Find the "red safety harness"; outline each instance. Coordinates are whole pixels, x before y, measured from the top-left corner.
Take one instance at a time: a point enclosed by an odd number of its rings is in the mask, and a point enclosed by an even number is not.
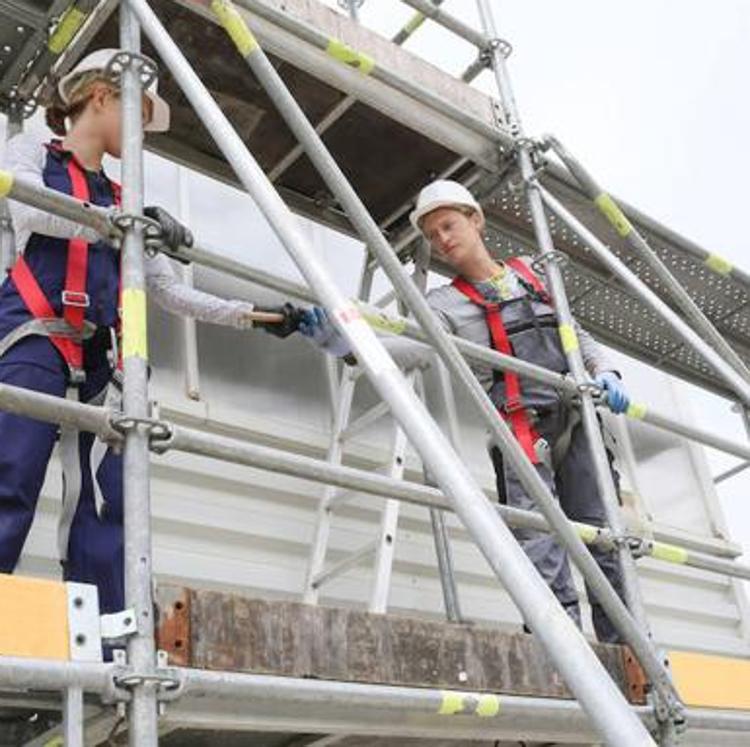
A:
[[[532,425],[528,410],[523,406],[519,378],[517,374],[508,371],[504,373],[506,401],[502,415],[508,420],[518,442],[532,463],[538,463],[539,459],[534,446],[539,437]],[[453,286],[462,293],[472,302],[484,309],[493,349],[503,354],[513,356],[514,354],[502,317],[500,304],[486,300],[473,284],[462,278],[458,277],[453,280]],[[540,280],[526,264],[518,258],[511,258],[504,262],[519,275],[544,299],[549,299],[549,295]]]
[[[63,357],[70,370],[72,383],[80,383],[83,379],[83,348],[81,340],[84,329],[85,311],[91,302],[86,291],[89,243],[77,237],[69,240],[67,255],[65,284],[62,292],[63,318],[70,326],[75,336],[50,335],[49,339]],[[19,294],[33,317],[41,320],[57,318],[51,303],[39,285],[23,255],[19,255],[11,271],[11,277]],[[91,199],[85,170],[71,153],[67,166],[74,198],[84,201]],[[120,205],[120,188],[118,184],[111,182],[115,205]],[[54,142],[49,147],[60,151],[60,146]]]

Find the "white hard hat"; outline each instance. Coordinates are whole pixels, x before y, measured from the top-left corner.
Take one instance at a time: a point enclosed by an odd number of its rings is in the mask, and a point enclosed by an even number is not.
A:
[[[82,73],[99,70],[104,72],[112,59],[123,51],[112,48],[103,48],[91,53],[85,57],[70,71],[59,80],[57,88],[61,99],[64,103],[69,104],[68,91],[69,85],[76,77]],[[150,120],[144,127],[144,131],[159,132],[168,131],[170,124],[170,108],[166,101],[157,94],[158,79],[154,79],[144,91],[144,95],[152,102],[152,115]]]
[[[420,191],[415,208],[409,215],[410,221],[416,229],[421,231],[420,221],[427,214],[441,207],[466,207],[476,211],[484,219],[482,208],[468,189],[456,181],[442,179],[431,182]]]

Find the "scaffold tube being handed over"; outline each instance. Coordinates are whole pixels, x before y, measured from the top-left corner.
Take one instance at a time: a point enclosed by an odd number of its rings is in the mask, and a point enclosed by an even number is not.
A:
[[[559,373],[567,373],[566,351],[579,344],[588,373],[606,394],[607,405],[615,412],[624,412],[630,403],[625,388],[601,346],[577,324],[572,329],[558,322],[550,295],[525,256],[501,260],[492,257],[483,242],[484,216],[481,206],[462,184],[440,179],[423,188],[410,219],[430,243],[437,256],[457,272],[452,282],[428,291],[427,301],[447,332]],[[519,443],[570,519],[604,527],[606,516],[597,486],[591,453],[575,404],[548,385],[478,365],[473,368],[500,413],[509,423]],[[566,553],[553,535],[530,530],[515,531],[523,547],[574,621],[581,626],[580,606]],[[299,330],[327,353],[352,360],[349,349],[334,325],[320,308],[305,311]],[[499,502],[530,511],[536,507],[512,469],[505,465],[500,450],[492,448],[491,456],[496,475]],[[409,368],[421,362],[427,348],[397,337],[385,337],[384,342],[397,363]],[[593,595],[589,593],[595,631],[600,641],[620,642],[620,637]],[[618,593],[622,596],[622,584],[616,556],[610,551],[592,547],[592,553]]]
[[[119,408],[120,357],[119,353],[120,253],[91,229],[15,201],[10,203],[19,257],[0,290],[0,382],[89,403]],[[106,72],[118,49],[101,49],[87,56],[58,82],[55,99],[46,111],[48,125],[59,138],[46,142],[24,134],[9,140],[6,168],[29,183],[45,186],[99,206],[110,207],[119,205],[119,187],[101,168],[104,155],[120,156],[121,142],[119,82]],[[60,433],[60,453],[63,464],[64,491],[58,541],[65,580],[97,584],[102,614],[118,611],[124,608],[122,457],[92,435],[63,427]],[[50,456],[58,434],[55,426],[25,417],[0,412],[0,572],[14,571],[32,522]],[[301,311],[290,305],[263,309],[241,300],[227,300],[196,290],[179,280],[166,256],[156,253],[145,260],[147,288],[158,305],[174,313],[240,329],[259,327],[282,338],[296,331]],[[192,234],[162,207],[152,206],[143,211],[151,223],[147,242],[165,243],[171,249],[192,244]],[[165,131],[169,126],[169,107],[158,94],[155,81],[143,90],[144,131]]]

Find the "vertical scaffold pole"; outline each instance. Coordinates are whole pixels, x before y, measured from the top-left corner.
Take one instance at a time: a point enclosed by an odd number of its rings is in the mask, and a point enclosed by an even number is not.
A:
[[[388,405],[447,495],[457,513],[488,562],[538,636],[542,645],[603,738],[614,747],[625,747],[654,745],[652,738],[587,643],[553,595],[511,533],[454,451],[352,302],[347,300],[315,257],[291,213],[153,11],[144,0],[127,0],[160,56],[246,190],[250,193],[314,292],[323,303],[370,378],[378,394]],[[247,56],[257,49],[257,42],[233,6],[221,5],[232,13],[231,34]],[[419,296],[421,315],[435,322],[428,307],[394,256],[398,268],[395,280]],[[260,59],[276,74],[263,54]],[[304,119],[316,139],[314,128]],[[378,250],[367,238],[371,250]]]
[[[579,345],[561,271],[547,219],[532,159],[529,141],[525,139],[518,108],[513,94],[506,63],[506,54],[498,37],[491,6],[488,0],[478,0],[479,13],[485,35],[490,39],[491,66],[495,76],[506,125],[517,140],[517,155],[520,172],[525,184],[526,195],[539,253],[540,261],[544,263],[548,286],[553,299],[558,320],[561,343],[572,375],[579,387],[582,422],[594,465],[596,483],[610,530],[615,540],[617,557],[626,603],[645,636],[650,641],[649,624],[641,595],[635,561],[626,542],[624,521],[619,508],[619,501],[597,416],[593,395]],[[682,720],[680,703],[668,693],[669,700],[665,703],[658,692],[655,703],[658,720],[670,735],[664,734],[665,739],[673,738],[673,719]],[[661,660],[662,655],[654,647],[651,654]]]
[[[147,679],[132,682],[132,698],[129,707],[129,744],[133,747],[156,747],[158,742],[156,686],[148,677],[155,669],[155,650],[152,587],[152,560],[150,516],[149,453],[149,432],[143,421],[148,417],[147,340],[146,300],[144,266],[144,238],[141,224],[137,218],[143,214],[143,143],[141,71],[139,22],[126,2],[120,5],[120,46],[133,56],[123,66],[121,77],[122,137],[122,213],[132,217],[124,233],[121,264],[122,308],[123,414],[132,426],[126,430],[123,456],[125,557],[125,585],[126,605],[134,610],[137,621],[137,633],[128,639],[128,662],[137,675]]]

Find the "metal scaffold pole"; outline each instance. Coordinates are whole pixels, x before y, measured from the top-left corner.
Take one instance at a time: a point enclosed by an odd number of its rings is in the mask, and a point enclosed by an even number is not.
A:
[[[490,565],[517,604],[526,620],[538,631],[540,641],[603,737],[614,746],[653,745],[652,739],[585,640],[562,608],[454,451],[353,304],[344,297],[315,258],[293,216],[145,0],[128,0],[148,37],[247,191],[251,194],[313,290],[317,294],[364,367],[380,397],[385,400],[436,479],[450,497],[458,515],[469,530]],[[247,56],[257,50],[257,43],[234,8],[223,3],[215,5],[229,14],[233,38]],[[418,316],[431,318],[430,310],[388,247],[385,254],[397,264],[396,280],[418,296]],[[313,128],[299,112],[318,149],[324,149]],[[276,72],[262,53],[257,58],[274,77]],[[273,77],[276,91],[286,98],[288,91]],[[367,244],[383,263],[379,247],[367,238]],[[369,215],[378,243],[384,240]],[[341,172],[333,174],[335,180],[342,180]],[[364,209],[354,195],[354,204]]]
[[[623,592],[627,606],[648,642],[650,634],[648,621],[640,590],[636,565],[626,540],[626,528],[619,506],[617,492],[598,420],[589,378],[583,361],[558,259],[545,213],[531,152],[531,144],[524,137],[520,116],[512,90],[506,62],[507,53],[497,35],[492,9],[488,0],[477,0],[481,20],[485,33],[490,39],[491,64],[495,77],[506,124],[517,139],[517,154],[518,164],[524,184],[531,218],[538,246],[539,262],[544,264],[548,287],[552,296],[558,321],[560,338],[572,376],[578,386],[582,423],[593,461],[596,483],[607,521],[615,543],[615,551],[622,581]],[[676,726],[684,721],[681,704],[670,686],[667,671],[658,670],[662,687],[657,690],[654,702],[663,738],[671,744],[674,739]],[[651,647],[649,653],[653,658],[663,659],[662,653]]]
[[[144,264],[143,205],[143,161],[142,76],[147,72],[140,54],[140,28],[136,17],[126,2],[120,5],[120,46],[128,54],[121,64],[122,134],[122,212],[130,218],[124,225],[121,262],[122,308],[123,414],[121,423],[126,433],[123,453],[125,594],[127,607],[133,609],[137,622],[137,632],[128,639],[127,656],[133,675],[130,680],[132,700],[128,707],[129,723],[129,742],[132,747],[155,747],[158,742],[155,666],[154,613],[152,594],[152,561],[149,468],[149,425],[146,301]]]

